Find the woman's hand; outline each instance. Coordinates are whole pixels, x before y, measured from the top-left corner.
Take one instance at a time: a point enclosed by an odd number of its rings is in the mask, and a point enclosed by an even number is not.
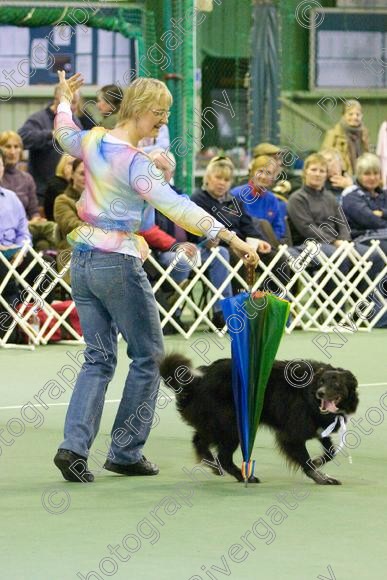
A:
[[[334,187],[342,188],[344,189],[353,185],[353,181],[352,178],[347,175],[332,175],[329,179],[331,183]]]
[[[334,246],[339,247],[344,247],[348,245],[349,243],[349,241],[345,240],[335,240],[333,243]]]
[[[66,81],[65,75],[65,71],[58,71],[59,83],[61,94],[61,99],[63,98],[71,104],[74,94],[84,83],[84,79],[82,77],[81,73],[77,73],[68,79]]]
[[[39,215],[35,215],[30,219],[28,223],[31,224],[39,224],[46,223],[47,221],[47,219],[42,217]]]
[[[251,265],[255,268],[259,261],[259,257],[256,251],[248,244],[236,236],[230,241],[230,248],[239,258],[243,260],[244,264],[247,266]]]
[[[264,240],[260,240],[257,248],[259,253],[265,254],[270,253],[272,249],[271,245],[266,241]]]
[[[196,245],[192,243],[188,242],[183,242],[185,243],[179,244],[179,247],[183,249],[188,258],[194,258],[197,254],[198,250]]]

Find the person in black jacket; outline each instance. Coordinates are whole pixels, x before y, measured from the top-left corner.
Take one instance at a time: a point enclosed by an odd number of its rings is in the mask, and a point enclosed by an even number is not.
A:
[[[48,220],[54,220],[54,203],[57,196],[63,193],[70,183],[73,170],[73,163],[76,159],[67,154],[61,155],[61,157],[56,167],[55,176],[49,180],[44,197],[44,209],[45,215]]]
[[[382,181],[380,160],[375,154],[367,153],[358,158],[356,166],[356,181],[354,185],[345,189],[342,195],[342,206],[349,223],[353,239],[360,243],[368,245],[372,239],[379,239],[381,248],[387,255],[387,191],[380,188]]]
[[[234,197],[229,194],[233,179],[234,166],[230,159],[223,157],[216,157],[211,160],[206,169],[202,188],[195,191],[191,198],[194,202],[216,218],[228,228],[236,232],[237,236],[244,240],[248,238],[254,238],[260,258],[265,264],[269,264],[272,260],[276,253],[267,241],[256,220],[252,219],[245,211],[242,204]],[[213,283],[217,288],[221,285],[229,274],[229,270],[218,260],[214,259],[209,268],[209,274]],[[202,260],[209,258],[211,248],[218,244],[190,236],[190,240],[201,245]],[[277,284],[270,284],[269,278],[265,284],[265,289],[277,293],[285,294],[283,287],[279,290]],[[277,264],[278,270],[275,274],[285,286],[289,279],[280,268],[281,261]],[[214,304],[214,322],[222,324],[222,319],[219,303]],[[226,246],[219,244],[220,253],[224,259],[230,262],[230,254]],[[232,295],[232,289],[230,283],[223,291],[224,297]]]
[[[40,207],[44,206],[44,196],[48,182],[55,174],[55,170],[61,156],[59,145],[53,143],[54,124],[54,120],[57,109],[60,102],[60,90],[59,85],[55,85],[54,100],[50,105],[43,109],[32,114],[25,122],[18,132],[22,139],[25,149],[29,150],[29,162],[28,169],[35,181],[37,188],[37,195]],[[71,103],[72,111],[76,110],[79,96],[77,93]],[[82,126],[77,117],[73,113],[73,121],[82,129]]]

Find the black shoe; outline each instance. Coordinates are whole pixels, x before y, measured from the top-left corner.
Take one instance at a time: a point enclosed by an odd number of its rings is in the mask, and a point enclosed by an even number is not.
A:
[[[94,475],[88,470],[87,459],[69,450],[63,449],[59,449],[54,459],[55,464],[62,473],[65,480],[72,482],[94,482]]]
[[[104,469],[119,474],[129,476],[146,476],[157,475],[159,472],[159,467],[149,461],[142,455],[142,459],[136,463],[123,465],[112,462],[109,460],[106,461],[104,465]]]

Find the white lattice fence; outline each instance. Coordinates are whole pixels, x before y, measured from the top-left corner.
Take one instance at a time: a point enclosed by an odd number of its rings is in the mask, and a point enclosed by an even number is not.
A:
[[[356,324],[356,330],[371,330],[387,310],[386,294],[387,260],[377,241],[373,241],[365,254],[361,257],[352,244],[338,247],[332,256],[328,257],[320,251],[318,255],[319,267],[313,271],[296,263],[294,253],[286,246],[281,246],[269,266],[260,262],[253,290],[262,289],[266,280],[271,280],[283,289],[283,297],[289,300],[291,304],[289,323],[286,330],[289,334],[295,329],[324,332],[347,329]],[[0,251],[0,259],[7,268],[7,274],[0,284],[0,324],[3,329],[3,336],[0,340],[1,347],[21,346],[11,344],[10,340],[14,326],[19,326],[27,336],[29,349],[40,344],[47,344],[58,328],[64,329],[75,343],[82,342],[82,336],[76,332],[69,322],[69,315],[75,307],[72,302],[60,315],[47,300],[47,296],[57,287],[61,287],[71,296],[71,289],[64,279],[68,266],[59,274],[32,248],[25,246],[12,264]],[[156,299],[163,282],[167,281],[176,292],[176,301],[167,309],[158,302],[162,327],[169,323],[185,338],[189,338],[197,330],[206,327],[213,331],[217,330],[211,320],[211,311],[215,302],[223,296],[223,291],[229,282],[236,280],[241,287],[247,290],[247,284],[240,273],[242,261],[231,267],[215,247],[204,262],[198,260],[192,267],[192,273],[187,287],[183,290],[171,276],[173,266],[163,268],[151,253],[149,260],[161,275],[153,287]],[[219,260],[228,271],[228,276],[219,288],[215,288],[208,276],[208,269],[213,260]],[[1,293],[12,276],[22,290],[22,300],[16,305],[9,305]],[[370,257],[377,254],[383,266],[373,280],[368,276],[371,266]],[[285,259],[288,263],[291,273],[285,288],[281,283],[278,269]],[[189,322],[189,329],[185,330],[173,317],[177,310],[183,310],[183,318]],[[37,312],[42,310],[47,317],[38,330],[32,322]],[[33,267],[38,268],[40,272],[31,285],[25,279]],[[28,253],[31,259],[27,267],[20,273],[16,270]],[[197,304],[198,293],[207,295],[202,307]],[[344,275],[342,268],[345,259],[350,263],[349,269]],[[377,315],[366,316],[376,304]]]
[[[75,306],[72,301],[63,313],[58,313],[46,299],[49,294],[60,286],[71,296],[71,288],[63,278],[69,268],[69,264],[58,274],[53,266],[44,259],[42,255],[26,244],[18,254],[13,262],[7,260],[0,251],[0,259],[8,270],[4,279],[0,281],[0,326],[3,331],[3,336],[0,340],[0,347],[13,347],[32,348],[40,344],[47,344],[58,329],[64,330],[71,338],[65,342],[78,343],[83,341],[82,337],[69,322],[69,317]],[[3,291],[12,276],[20,286],[20,298],[9,305],[3,295]],[[27,336],[28,344],[15,345],[9,342],[15,327],[19,327]],[[34,322],[39,311],[46,315],[44,322],[37,329]],[[26,278],[33,268],[38,271],[31,285]],[[23,272],[18,272],[16,268],[20,269],[28,255],[31,259]]]

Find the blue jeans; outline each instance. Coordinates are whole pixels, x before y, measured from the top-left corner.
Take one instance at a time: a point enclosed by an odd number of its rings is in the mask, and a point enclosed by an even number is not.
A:
[[[214,259],[206,271],[209,275],[205,274],[216,288],[219,288],[230,273],[230,272],[216,257]],[[229,282],[222,292],[224,299],[233,296],[232,286]],[[230,257],[229,250],[223,246],[219,246],[220,253],[224,259],[230,262]],[[207,260],[211,253],[209,249],[205,247],[201,249],[201,257],[204,263]],[[221,312],[220,299],[214,303],[213,308],[214,312]]]
[[[73,296],[80,319],[86,346],[84,354],[85,360],[79,373],[66,416],[63,442],[60,447],[87,457],[91,446],[98,432],[107,388],[114,374],[117,361],[117,332],[121,333],[127,344],[127,354],[131,361],[122,396],[112,430],[112,440],[108,458],[119,464],[134,463],[141,459],[142,450],[151,428],[160,379],[158,361],[163,354],[163,341],[158,311],[151,286],[138,258],[118,253],[107,253],[96,250],[82,252],[74,249],[71,265],[71,276]]]
[[[178,284],[187,279],[189,276],[192,268],[186,260],[184,260],[184,257],[180,255],[178,259],[177,263],[170,273],[171,278]],[[176,258],[177,253],[173,251],[166,251],[158,253],[158,259],[161,265],[166,269]]]

